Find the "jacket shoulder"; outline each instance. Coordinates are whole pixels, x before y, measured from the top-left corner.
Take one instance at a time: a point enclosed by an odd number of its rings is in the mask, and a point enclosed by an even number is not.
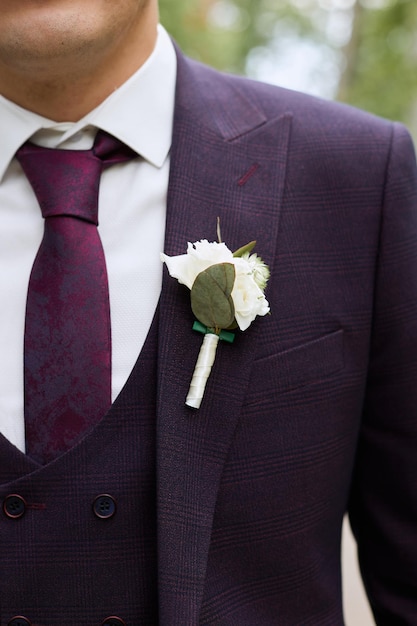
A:
[[[368,137],[385,141],[392,136],[393,122],[351,106],[254,80],[244,77],[220,72],[191,59],[182,57],[182,62],[186,65],[189,76],[203,98],[207,106],[215,110],[220,107],[233,113],[235,108],[241,110],[241,100],[246,101],[251,108],[260,111],[268,121],[286,113],[292,116],[294,129],[309,135],[326,135],[330,132],[335,137],[345,136],[363,138],[364,134]]]

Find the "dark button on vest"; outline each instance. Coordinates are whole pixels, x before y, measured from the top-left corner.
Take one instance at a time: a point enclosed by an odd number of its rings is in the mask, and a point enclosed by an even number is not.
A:
[[[94,501],[93,506],[94,515],[101,519],[108,519],[114,516],[116,509],[116,503],[113,497],[107,494],[98,496]]]
[[[125,626],[125,622],[121,619],[117,617],[113,616],[108,618],[103,622],[101,626]]]
[[[31,626],[32,622],[29,621],[29,620],[22,616],[17,616],[13,618],[8,622],[8,626]]]
[[[16,494],[11,494],[4,499],[3,508],[5,515],[11,519],[17,519],[21,518],[24,514],[26,510],[26,503],[24,499],[20,496]]]

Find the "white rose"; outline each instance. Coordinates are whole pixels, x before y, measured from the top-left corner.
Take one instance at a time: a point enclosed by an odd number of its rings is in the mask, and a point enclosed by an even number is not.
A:
[[[161,260],[166,263],[170,275],[175,278],[182,284],[186,285],[190,290],[198,274],[212,265],[226,262],[233,263],[234,261],[232,252],[227,247],[224,243],[208,242],[206,239],[193,243],[188,243],[186,254],[169,257],[161,252]]]
[[[241,258],[234,258],[233,262],[235,266],[236,276],[231,296],[235,307],[235,318],[239,328],[243,331],[247,329],[257,315],[262,316],[266,315],[270,310],[268,301],[266,299],[262,290],[255,279],[253,269],[247,259]]]

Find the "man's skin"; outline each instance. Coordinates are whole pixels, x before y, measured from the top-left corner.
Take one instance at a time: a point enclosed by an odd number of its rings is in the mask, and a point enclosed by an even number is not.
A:
[[[0,0],[0,94],[21,106],[56,121],[76,121],[93,109],[122,84],[142,65],[152,51],[155,44],[158,19],[158,4],[156,0]]]

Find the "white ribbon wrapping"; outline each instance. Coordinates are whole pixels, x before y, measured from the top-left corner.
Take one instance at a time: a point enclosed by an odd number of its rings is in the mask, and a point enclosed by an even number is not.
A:
[[[204,337],[197,361],[194,371],[186,401],[187,406],[198,409],[200,406],[203,398],[205,387],[213,365],[215,358],[216,351],[219,340],[219,336],[212,333],[207,333]]]

